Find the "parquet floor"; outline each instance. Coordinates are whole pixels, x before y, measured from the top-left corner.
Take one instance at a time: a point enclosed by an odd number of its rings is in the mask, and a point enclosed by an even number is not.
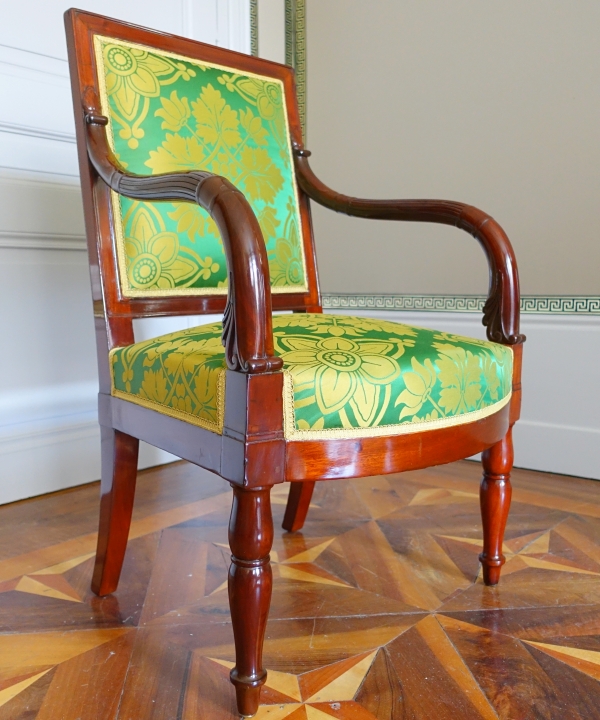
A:
[[[499,588],[485,588],[477,574],[481,532],[478,505],[479,465],[463,462],[430,470],[356,481],[319,483],[304,532],[292,536],[278,530],[274,547],[274,593],[265,646],[265,662],[269,675],[258,720],[493,720],[600,718],[600,483],[523,471],[514,472],[514,497],[505,546],[507,561]],[[90,593],[98,493],[95,485],[0,508],[0,720],[230,720],[235,717],[233,691],[227,678],[233,655],[226,587],[228,557],[226,529],[232,493],[224,482],[183,462],[140,474],[135,513],[123,578],[117,595],[100,600]],[[274,489],[276,522],[281,523],[287,487]]]

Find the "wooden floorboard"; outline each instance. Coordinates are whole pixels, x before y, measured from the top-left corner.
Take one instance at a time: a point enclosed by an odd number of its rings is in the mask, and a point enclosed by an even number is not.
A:
[[[504,550],[507,560],[498,588],[482,585],[477,558],[481,542],[478,497],[480,469],[474,462],[461,463],[400,475],[318,484],[305,528],[301,533],[276,532],[273,555],[274,593],[265,646],[265,663],[269,671],[258,720],[472,720],[600,719],[600,483],[561,476],[517,470]],[[131,535],[121,584],[116,595],[99,600],[90,591],[98,507],[98,484],[0,507],[0,720],[230,720],[236,717],[233,690],[227,679],[234,655],[226,587],[228,562],[227,526],[232,493],[226,483],[184,462],[140,473]],[[287,488],[279,485],[273,491],[276,522],[281,525]]]

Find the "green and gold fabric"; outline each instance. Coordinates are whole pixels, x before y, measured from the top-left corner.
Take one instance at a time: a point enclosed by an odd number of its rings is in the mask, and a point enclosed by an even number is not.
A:
[[[387,321],[338,315],[295,314],[273,316],[275,351],[284,360],[284,421],[286,438],[290,440],[401,434],[470,422],[487,416],[501,409],[510,399],[512,378],[512,349],[502,345]],[[214,323],[173,333],[112,351],[111,362],[114,395],[220,433],[223,426],[226,369],[221,337],[222,323]]]
[[[283,83],[275,79],[251,74],[96,35],[95,48],[103,113],[109,117],[108,134],[112,149],[123,168],[140,175],[204,170],[225,176],[246,195],[260,223],[268,253],[271,281],[274,292],[299,292],[307,289],[306,272]],[[205,211],[191,203],[139,202],[112,193],[112,201],[116,224],[121,291],[127,296],[226,293],[226,263],[221,238],[214,222]]]

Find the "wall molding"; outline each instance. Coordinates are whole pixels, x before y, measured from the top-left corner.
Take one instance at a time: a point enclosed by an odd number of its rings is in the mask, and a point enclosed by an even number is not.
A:
[[[52,172],[64,175],[78,176],[78,168],[68,67],[67,60],[30,49],[0,44],[0,94],[4,100],[0,110],[0,152],[3,166],[35,172]],[[21,42],[35,45],[35,28],[32,37],[14,38],[15,45]],[[40,108],[46,109],[41,114]]]
[[[98,427],[97,413],[94,409],[91,413],[72,416],[65,418],[54,418],[43,423],[25,423],[21,425],[12,426],[9,432],[2,432],[3,428],[0,428],[0,456],[10,453],[33,450],[42,447],[51,446],[64,442],[69,442],[83,438],[92,437],[96,438],[99,434]]]
[[[258,0],[249,0],[250,4],[250,39],[251,55],[257,58],[259,54],[258,35]]]
[[[306,139],[306,9],[305,0],[285,0],[285,62],[293,67],[296,73],[296,85],[299,113],[304,139]]]
[[[74,234],[44,233],[34,232],[9,231],[0,230],[0,248],[56,250],[85,251],[87,247],[85,236]]]
[[[482,313],[486,296],[470,295],[416,295],[327,293],[322,296],[323,308],[328,309],[342,309],[437,312]],[[521,312],[531,314],[594,315],[600,315],[600,296],[547,296],[527,295],[521,297]]]
[[[0,488],[0,504],[6,503],[98,480],[100,476],[100,431],[97,415],[97,380],[86,382],[41,386],[35,390],[29,389],[0,393],[0,465],[2,469]],[[138,468],[142,468],[170,462],[176,458],[162,450],[141,443]]]
[[[72,144],[76,144],[76,139],[75,134],[49,130],[42,128],[0,121],[0,132],[44,139],[48,140],[68,143]]]
[[[58,79],[62,83],[69,83],[68,60],[24,48],[0,44],[0,73],[13,76],[34,78],[48,82],[49,77]]]

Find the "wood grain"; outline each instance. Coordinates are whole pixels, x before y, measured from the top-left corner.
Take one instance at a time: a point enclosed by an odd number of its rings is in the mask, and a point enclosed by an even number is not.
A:
[[[600,523],[595,517],[552,508],[559,497],[564,507],[586,510],[600,495],[599,483],[514,469],[512,479],[517,500],[507,524],[503,551],[509,572],[498,587],[486,587],[475,571],[480,542],[478,490],[480,471],[476,463],[463,462],[405,474],[317,485],[302,535],[275,531],[272,545],[273,598],[262,658],[268,673],[257,718],[375,720],[494,718],[528,720],[598,719],[600,701]],[[140,473],[134,516],[138,535],[127,548],[124,578],[116,594],[101,600],[88,591],[94,558],[75,554],[32,573],[28,553],[16,555],[12,565],[23,573],[0,588],[0,720],[64,719],[237,720],[235,692],[228,679],[236,657],[226,588],[229,558],[226,523],[231,494],[218,479],[207,489],[194,465],[180,463]],[[68,493],[78,511],[78,522],[70,528],[68,513],[51,514],[60,494],[0,508],[0,528],[15,511],[32,537],[17,548],[43,553],[43,532],[68,544],[70,533],[86,537],[96,521],[87,486]],[[52,597],[32,584],[16,589],[23,577],[45,582],[58,577],[81,601]],[[435,607],[423,609],[400,599],[418,590],[417,597],[435,597]],[[274,522],[282,521],[285,505],[274,503]],[[303,569],[297,577],[287,577],[279,568]],[[410,575],[395,581],[398,566]],[[322,584],[324,573],[340,585]],[[36,527],[36,517],[46,518],[42,530]]]

